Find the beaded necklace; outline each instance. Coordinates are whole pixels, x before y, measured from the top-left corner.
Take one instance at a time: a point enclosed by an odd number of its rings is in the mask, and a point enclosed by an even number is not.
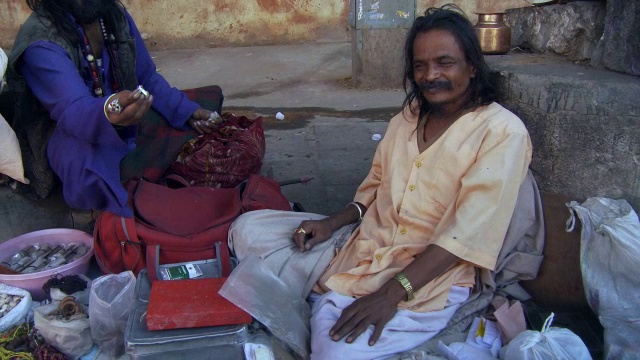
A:
[[[111,62],[110,65],[111,71],[113,78],[113,89],[114,93],[124,88],[122,76],[120,69],[118,52],[116,40],[114,34],[108,34],[102,18],[99,19],[99,20],[105,44],[109,53]]]
[[[84,30],[80,24],[77,24],[77,30],[82,43],[81,48],[83,55],[87,62],[89,70],[89,74],[92,80],[92,89],[95,96],[99,98],[105,96],[105,91],[103,82],[104,68],[97,62],[90,45],[89,40]],[[113,80],[112,85],[113,94],[117,92],[124,87],[119,67],[118,55],[115,38],[112,34],[108,34],[102,18],[99,21],[104,42],[110,57],[111,62],[110,67]]]

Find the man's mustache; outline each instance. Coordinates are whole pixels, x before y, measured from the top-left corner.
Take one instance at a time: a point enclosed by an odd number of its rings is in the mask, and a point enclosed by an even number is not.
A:
[[[421,82],[418,84],[420,89],[429,91],[436,90],[450,90],[453,88],[451,82],[442,80],[431,81],[425,81]]]

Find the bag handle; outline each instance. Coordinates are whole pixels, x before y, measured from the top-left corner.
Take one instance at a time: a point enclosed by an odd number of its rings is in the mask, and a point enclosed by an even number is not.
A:
[[[139,265],[140,264],[141,256],[139,248],[135,245],[139,245],[139,242],[135,226],[135,222],[133,218],[120,217],[122,227],[116,227],[116,234],[121,228],[124,234],[124,238],[119,236],[121,245],[121,250],[120,254],[122,263],[125,270],[130,270],[135,272]],[[125,264],[124,253],[124,247],[127,243],[131,244],[136,253],[137,256],[135,264],[130,268]]]
[[[147,245],[146,250],[146,256],[147,274],[149,278],[152,282],[159,279],[157,275],[159,271],[159,253],[160,249],[159,245]]]
[[[159,183],[164,185],[170,188],[179,188],[177,187],[170,186],[172,182],[173,183],[179,184],[182,188],[191,187],[191,184],[183,177],[179,175],[175,174],[169,174],[164,177]]]
[[[231,272],[231,262],[229,249],[226,241],[222,242],[220,241],[215,243],[216,252],[216,256],[218,260],[218,265],[219,271],[222,277],[228,277]]]
[[[214,244],[216,253],[216,257],[218,265],[218,270],[222,277],[228,277],[231,272],[231,261],[228,246],[226,242],[219,241]],[[160,246],[156,244],[157,245],[147,245],[146,252],[147,275],[152,282],[159,280],[158,274],[159,270],[159,262]]]

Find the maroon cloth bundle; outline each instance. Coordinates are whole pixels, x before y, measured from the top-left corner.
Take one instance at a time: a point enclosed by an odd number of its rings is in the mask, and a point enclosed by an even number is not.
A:
[[[167,173],[178,175],[185,179],[193,186],[203,186],[217,188],[231,188],[236,186],[253,174],[259,174],[261,169],[265,152],[265,140],[262,116],[252,120],[243,116],[236,116],[226,113],[221,116],[226,120],[212,133],[202,135],[187,142],[183,147],[176,161],[172,165]]]

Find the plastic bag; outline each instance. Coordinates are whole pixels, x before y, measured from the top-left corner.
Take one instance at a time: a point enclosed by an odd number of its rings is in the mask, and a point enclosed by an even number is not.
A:
[[[23,297],[18,304],[10,311],[0,318],[0,333],[24,321],[31,307],[32,299],[30,293],[26,290],[10,286],[4,284],[0,284],[0,296],[4,294],[13,296],[18,295]]]
[[[541,332],[529,330],[522,332],[500,351],[500,359],[513,360],[591,360],[592,358],[584,342],[575,334],[570,329],[551,327],[554,315],[553,313],[546,319]]]
[[[485,319],[481,317],[476,317],[473,322],[467,334],[465,342],[453,342],[447,345],[442,341],[438,342],[438,350],[443,356],[449,360],[479,360],[496,359],[499,350],[502,346],[498,324],[493,321]]]
[[[108,355],[112,358],[116,358],[124,353],[124,333],[129,314],[134,302],[134,293],[136,280],[134,274],[130,271],[126,271],[119,274],[104,275],[93,281],[89,302],[89,317],[91,328],[91,336],[102,352]]]
[[[637,215],[626,201],[603,198],[590,198],[581,205],[574,201],[567,205],[571,211],[571,217],[567,223],[567,232],[574,229],[577,215],[582,224],[581,241],[581,269],[587,301],[592,309],[597,314],[604,329],[605,354],[607,359],[636,359],[640,351],[640,307],[638,303],[640,296],[640,224]]]
[[[78,304],[81,311],[67,319],[59,315],[59,303],[56,302],[38,307],[34,309],[34,320],[35,326],[48,344],[53,346],[68,357],[72,359],[78,359],[92,348],[93,344],[91,337],[90,325],[86,313],[86,309],[83,305]]]
[[[310,307],[301,296],[292,293],[285,283],[270,271],[260,259],[253,255],[249,255],[241,261],[238,267],[236,267],[220,290],[219,294],[250,314],[269,329],[271,333],[287,345],[300,357],[305,359],[309,358],[310,320]],[[264,294],[270,294],[268,298],[264,298]]]

